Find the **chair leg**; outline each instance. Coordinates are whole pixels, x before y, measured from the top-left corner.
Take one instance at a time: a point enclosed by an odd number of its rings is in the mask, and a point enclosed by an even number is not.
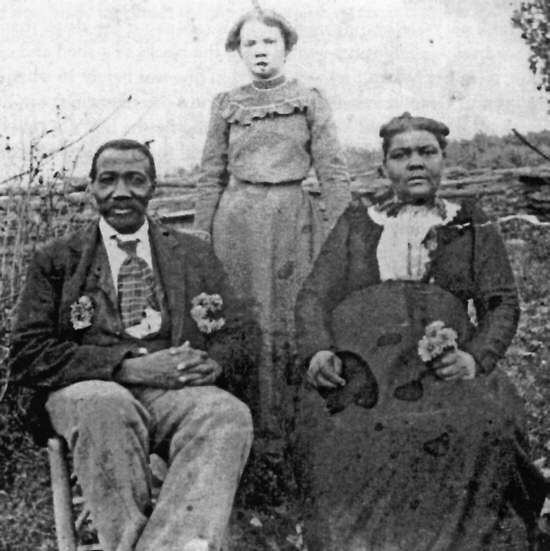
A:
[[[66,457],[66,446],[61,437],[53,437],[48,440],[48,452],[49,460],[55,524],[58,546],[58,551],[77,551],[77,540],[73,520],[71,491],[69,474]]]

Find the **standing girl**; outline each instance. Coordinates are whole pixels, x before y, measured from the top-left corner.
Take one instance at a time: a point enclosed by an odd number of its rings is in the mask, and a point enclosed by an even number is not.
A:
[[[288,382],[292,377],[295,360],[294,329],[294,309],[297,293],[309,271],[327,229],[333,225],[350,200],[349,178],[329,106],[320,92],[284,75],[285,58],[297,42],[297,33],[283,17],[272,11],[256,9],[240,18],[230,31],[225,46],[227,51],[238,51],[252,78],[251,83],[217,95],[213,101],[210,124],[203,154],[195,228],[210,234],[216,253],[223,263],[236,292],[254,301],[258,321],[263,333],[263,343],[257,381],[251,381],[251,386],[257,389],[256,403],[252,403],[259,432],[270,439],[283,437],[291,403]],[[325,208],[325,220],[302,185],[312,166],[315,170]]]

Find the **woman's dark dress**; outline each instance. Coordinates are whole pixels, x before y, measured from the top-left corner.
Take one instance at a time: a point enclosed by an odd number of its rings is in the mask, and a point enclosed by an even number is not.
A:
[[[544,492],[543,480],[529,462],[521,401],[505,375],[494,368],[515,333],[519,309],[514,281],[502,239],[480,209],[465,203],[452,221],[435,229],[436,244],[423,282],[380,281],[376,251],[383,228],[375,223],[361,203],[348,208],[330,235],[299,296],[297,307],[298,346],[304,362],[319,349],[351,350],[368,363],[379,387],[376,405],[360,401],[369,384],[354,395],[352,382],[335,408],[334,395],[326,402],[315,389],[304,388],[300,396],[295,437],[296,463],[305,502],[305,533],[309,551],[425,551],[527,550]],[[420,398],[412,401],[395,398],[395,389],[415,379],[425,367],[418,359],[416,345],[426,324],[440,318],[459,332],[459,347],[475,356],[480,374],[473,380],[443,382],[432,377],[423,378]],[[476,328],[469,324],[465,304],[472,299],[479,320]],[[503,533],[503,522],[509,529]]]

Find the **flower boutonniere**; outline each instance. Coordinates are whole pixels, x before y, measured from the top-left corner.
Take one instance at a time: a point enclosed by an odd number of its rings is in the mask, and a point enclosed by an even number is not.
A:
[[[74,329],[79,330],[85,329],[91,326],[91,324],[94,312],[94,306],[91,298],[87,295],[83,295],[76,301],[70,305],[70,319]]]
[[[209,334],[219,330],[225,325],[225,319],[220,315],[223,307],[223,298],[218,294],[214,294],[210,295],[203,292],[192,299],[192,307],[190,312],[193,319],[196,323],[200,331],[204,333]]]

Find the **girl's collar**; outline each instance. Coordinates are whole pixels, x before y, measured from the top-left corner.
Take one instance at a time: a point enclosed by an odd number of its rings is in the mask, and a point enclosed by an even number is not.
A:
[[[252,85],[255,89],[260,90],[270,90],[278,87],[283,85],[286,81],[286,77],[283,73],[273,78],[264,80],[253,80]]]

